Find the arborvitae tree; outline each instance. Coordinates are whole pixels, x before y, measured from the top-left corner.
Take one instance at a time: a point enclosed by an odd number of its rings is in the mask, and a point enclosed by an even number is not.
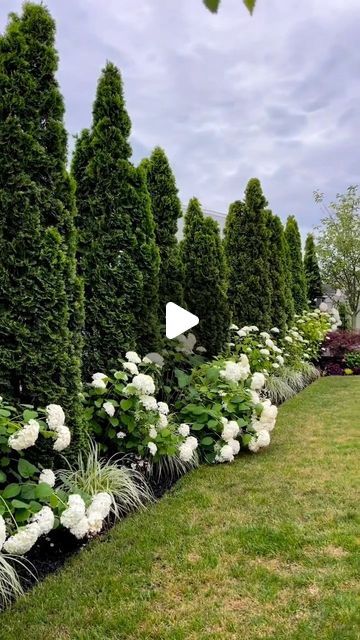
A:
[[[156,147],[149,158],[144,160],[142,164],[146,172],[148,189],[150,194],[153,214],[155,222],[156,242],[159,248],[160,254],[159,297],[159,316],[164,322],[165,314],[165,306],[167,302],[171,301],[181,306],[184,302],[183,297],[183,278],[182,267],[178,243],[176,237],[178,220],[182,215],[181,205],[174,176],[165,153],[160,147]]]
[[[316,250],[313,233],[309,233],[306,238],[304,258],[304,267],[307,289],[307,296],[312,307],[316,307],[316,299],[322,297],[322,285],[320,271],[316,253]]]
[[[307,299],[306,282],[302,257],[301,238],[297,222],[294,216],[289,216],[287,220],[285,231],[285,238],[289,248],[290,266],[292,277],[292,292],[294,303],[295,313],[301,313],[307,306]]]
[[[271,305],[271,287],[268,270],[268,243],[265,207],[267,203],[262,191],[259,180],[251,179],[247,186],[245,194],[245,203],[238,201],[233,203],[230,207],[225,227],[225,250],[229,272],[229,301],[233,321],[239,325],[254,324],[263,329],[269,328],[271,321],[270,309]]]
[[[286,277],[285,280],[285,297],[286,305],[285,307],[286,311],[287,325],[290,326],[294,318],[295,308],[292,290],[292,279],[291,264],[290,251],[289,246],[286,240],[284,231],[284,226],[282,225],[283,234],[284,242],[284,265]]]
[[[57,56],[54,46],[55,24],[47,10],[41,5],[25,4],[21,17],[12,14],[6,32],[0,39],[0,349],[0,393],[8,399],[43,406],[49,403],[60,403],[64,408],[76,439],[81,437],[80,377],[82,305],[82,285],[76,274],[74,217],[75,213],[73,186],[66,171],[66,134],[63,123],[64,105],[56,80]]]
[[[194,198],[190,200],[185,219],[184,238],[181,244],[181,251],[184,268],[184,294],[185,302],[189,310],[200,318],[199,325],[193,330],[197,337],[200,345],[205,347],[209,356],[216,355],[223,349],[228,338],[230,316],[226,293],[226,267],[218,223],[210,218],[204,218],[198,199]]]
[[[271,284],[271,325],[279,328],[284,333],[287,321],[287,315],[286,286],[285,281],[287,276],[285,266],[286,257],[285,252],[285,241],[282,223],[279,217],[274,215],[269,210],[268,215],[267,223],[269,234],[269,273]]]
[[[135,168],[130,162],[131,148],[128,141],[131,125],[126,109],[120,73],[113,64],[108,62],[99,80],[93,111],[93,122],[91,130],[84,130],[77,142],[72,168],[77,185],[79,244],[78,255],[81,272],[85,281],[85,328],[84,371],[87,376],[98,370],[107,370],[116,365],[120,356],[128,349],[137,347],[143,352],[157,347],[158,338],[157,304],[159,256],[155,243],[155,236],[149,198],[142,169]]]

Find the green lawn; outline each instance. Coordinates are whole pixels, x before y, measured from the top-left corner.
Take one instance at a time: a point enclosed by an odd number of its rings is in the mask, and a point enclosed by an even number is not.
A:
[[[360,638],[359,592],[359,516],[357,505],[359,484],[360,378],[324,378],[281,407],[271,447],[258,455],[242,455],[235,464],[201,468],[178,483],[174,490],[146,512],[128,518],[100,540],[95,541],[76,557],[58,574],[50,577],[0,617],[0,640],[46,640],[51,637],[61,640],[152,640],[225,640],[254,639],[343,640]]]

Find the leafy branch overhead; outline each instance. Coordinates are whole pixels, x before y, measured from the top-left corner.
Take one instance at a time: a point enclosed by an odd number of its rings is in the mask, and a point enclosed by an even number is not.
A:
[[[203,0],[204,3],[209,10],[214,13],[217,13],[220,4],[220,0]],[[252,14],[255,7],[256,1],[257,0],[243,0],[243,2],[251,14]]]

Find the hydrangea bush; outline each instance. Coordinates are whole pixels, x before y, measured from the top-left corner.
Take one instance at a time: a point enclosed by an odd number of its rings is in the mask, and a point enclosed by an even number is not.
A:
[[[157,388],[153,362],[146,356],[143,360],[134,352],[128,352],[121,366],[121,370],[115,371],[108,375],[104,373],[94,373],[88,387],[88,391],[84,393],[85,415],[92,433],[108,453],[135,453],[143,459],[156,463],[165,456],[182,458],[186,437],[179,432],[175,423],[169,415],[169,407],[166,402],[157,400],[156,395]],[[193,453],[197,446],[193,442]]]

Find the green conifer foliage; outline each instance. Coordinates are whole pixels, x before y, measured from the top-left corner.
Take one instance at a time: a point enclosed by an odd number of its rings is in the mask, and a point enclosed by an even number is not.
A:
[[[108,370],[117,363],[118,359],[127,349],[136,348],[143,352],[156,348],[158,341],[157,300],[159,259],[149,197],[143,171],[130,163],[131,149],[128,140],[131,124],[126,110],[121,77],[117,67],[108,62],[99,80],[93,111],[92,129],[83,131],[77,142],[72,168],[77,185],[77,197],[79,240],[78,259],[85,282],[85,331],[84,370],[86,377],[99,370]]]
[[[287,325],[290,326],[294,318],[295,309],[293,296],[292,289],[292,275],[291,266],[290,249],[285,237],[284,226],[282,225],[284,236],[284,246],[285,268],[286,277],[285,280],[285,307],[286,311]]]
[[[182,259],[184,267],[184,294],[185,302],[189,310],[200,318],[199,325],[193,330],[197,337],[200,345],[205,347],[209,356],[217,354],[223,350],[228,337],[230,318],[226,292],[226,269],[224,256],[218,224],[210,218],[204,218],[198,199],[193,198],[189,203],[185,218],[184,239],[181,244]]]
[[[81,333],[83,317],[82,284],[76,273],[76,237],[74,227],[75,208],[73,186],[66,170],[66,134],[63,122],[63,101],[56,81],[57,55],[54,47],[55,25],[47,10],[41,5],[25,4],[21,16],[11,15],[7,29],[0,39],[0,352],[0,393],[8,399],[43,406],[50,402],[59,403],[64,407],[69,425],[78,441],[82,434],[81,407],[79,402],[81,354]]]
[[[274,215],[269,210],[268,215],[269,245],[269,273],[271,284],[271,322],[272,326],[277,327],[284,333],[287,321],[287,314],[286,309],[287,305],[286,296],[286,265],[285,242],[283,227],[280,218]]]
[[[160,252],[159,299],[160,306],[159,311],[160,318],[164,321],[165,304],[170,301],[180,305],[184,304],[183,296],[183,277],[181,259],[176,235],[177,231],[178,220],[182,215],[181,205],[178,194],[175,178],[164,150],[156,146],[149,159],[143,160],[143,166],[146,172],[147,183],[151,199],[152,210],[155,222],[156,242]]]
[[[289,216],[287,220],[285,231],[285,238],[288,245],[290,262],[290,268],[292,276],[292,292],[295,312],[299,314],[307,307],[307,299],[306,282],[302,257],[301,238],[297,222],[294,216]]]
[[[269,243],[265,207],[267,203],[262,191],[259,179],[250,179],[245,192],[245,202],[236,201],[230,207],[225,227],[225,240],[224,244],[229,273],[229,301],[233,322],[240,325],[256,325],[262,329],[269,328],[271,323],[271,285],[268,270],[268,259]]]
[[[312,307],[316,307],[316,299],[322,297],[322,284],[319,266],[316,251],[315,243],[313,234],[309,233],[306,238],[304,258],[304,267],[307,289],[307,297]]]

